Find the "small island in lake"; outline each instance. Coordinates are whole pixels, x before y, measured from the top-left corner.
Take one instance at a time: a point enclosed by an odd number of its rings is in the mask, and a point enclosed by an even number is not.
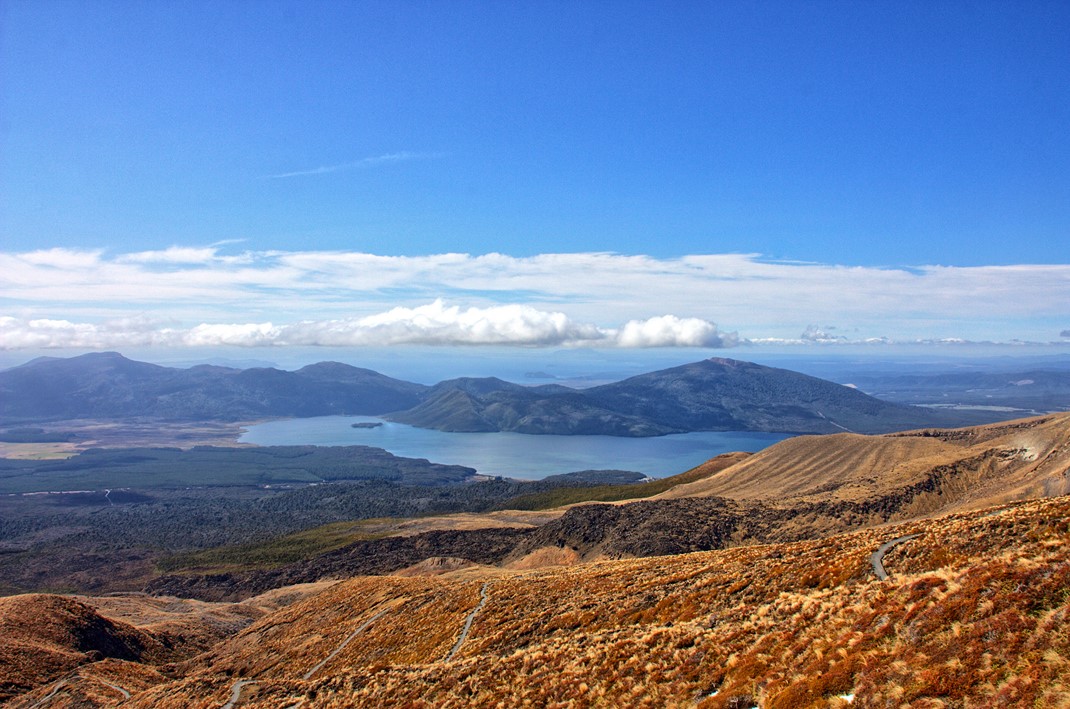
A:
[[[379,427],[384,424],[381,422],[358,422],[351,424],[351,427],[357,429],[369,429]]]

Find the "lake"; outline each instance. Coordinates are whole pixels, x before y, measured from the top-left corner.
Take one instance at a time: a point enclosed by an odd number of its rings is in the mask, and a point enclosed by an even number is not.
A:
[[[786,438],[790,434],[743,432],[702,432],[642,438],[579,435],[573,436],[506,433],[454,433],[423,429],[366,416],[329,416],[271,421],[249,426],[239,441],[259,445],[364,445],[382,448],[398,456],[427,459],[433,462],[469,466],[486,475],[526,479],[540,479],[549,475],[592,469],[615,469],[635,471],[654,477],[663,477],[683,472],[721,453],[736,451],[757,451]],[[353,428],[352,423],[382,423],[375,428]]]

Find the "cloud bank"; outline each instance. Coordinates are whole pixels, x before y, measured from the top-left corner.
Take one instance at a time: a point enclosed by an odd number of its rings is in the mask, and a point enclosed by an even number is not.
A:
[[[176,246],[167,249],[127,253],[56,248],[20,253],[0,253],[0,310],[4,348],[121,346],[123,338],[145,344],[204,344],[226,342],[279,346],[285,344],[511,344],[528,346],[725,347],[739,342],[816,345],[899,342],[1049,342],[1070,318],[1070,265],[867,267],[772,261],[755,254],[704,254],[665,259],[608,253],[543,254],[527,257],[449,253],[414,256],[389,256],[347,251],[241,251],[231,242],[202,247]]]
[[[730,347],[739,343],[735,333],[720,333],[714,323],[698,319],[666,316],[630,321],[622,329],[605,328],[573,321],[563,313],[544,311],[521,305],[461,309],[438,301],[414,308],[398,307],[385,312],[361,318],[320,321],[303,321],[291,324],[253,323],[201,324],[185,330],[145,318],[120,319],[97,324],[50,319],[24,320],[8,316],[0,318],[0,340],[3,349],[58,348],[82,348],[103,349],[136,346],[312,346],[345,347],[405,345],[597,346],[632,348],[675,347]]]

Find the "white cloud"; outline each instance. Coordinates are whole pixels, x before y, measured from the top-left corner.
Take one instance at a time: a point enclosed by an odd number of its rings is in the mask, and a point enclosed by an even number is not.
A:
[[[0,349],[8,350],[61,348],[100,349],[141,346],[169,345],[177,343],[174,331],[154,321],[135,318],[111,320],[100,323],[80,323],[57,319],[39,319],[25,320],[8,316],[0,316]]]
[[[827,343],[847,342],[846,336],[832,334],[827,330],[836,329],[832,327],[822,328],[812,324],[804,330],[799,339],[806,342]]]
[[[482,308],[471,307],[463,310],[456,306],[446,306],[441,299],[430,304],[414,308],[398,307],[384,313],[360,319],[352,323],[352,333],[361,338],[371,335],[378,341],[391,344],[485,344],[552,345],[605,339],[605,332],[592,325],[572,322],[564,313],[542,311],[529,306],[515,304]]]
[[[682,319],[672,315],[665,315],[642,320],[630,320],[619,333],[616,338],[619,345],[625,347],[706,347],[717,348],[734,346],[739,343],[736,333],[721,334],[714,323],[696,318],[688,318]]]
[[[229,324],[201,324],[184,333],[176,333],[176,344],[192,346],[214,346],[229,345],[251,347],[273,345],[279,343],[283,329],[274,326],[270,323]]]
[[[0,349],[57,348],[106,348],[153,345],[180,346],[330,346],[449,345],[573,346],[596,345],[611,347],[729,347],[738,344],[734,334],[722,336],[713,323],[696,319],[681,319],[670,315],[627,323],[623,329],[604,328],[592,324],[575,322],[561,312],[542,311],[523,304],[463,309],[438,301],[414,308],[401,307],[363,318],[302,322],[276,326],[271,323],[203,324],[184,330],[143,318],[108,321],[100,324],[78,323],[62,320],[23,320],[12,317],[0,317]]]
[[[53,248],[46,250],[40,250],[19,254],[18,258],[29,264],[46,267],[69,270],[92,268],[100,263],[101,251],[97,250],[80,250],[60,248]]]
[[[0,253],[0,312],[23,319],[89,323],[142,313],[179,324],[231,327],[228,323],[270,323],[288,338],[315,341],[455,342],[494,343],[594,342],[582,328],[595,327],[604,343],[619,341],[633,347],[721,342],[722,333],[712,334],[702,323],[716,322],[754,342],[812,342],[838,338],[823,327],[804,333],[810,323],[837,322],[853,341],[1011,340],[1045,341],[1064,328],[1070,313],[1070,264],[969,267],[926,266],[898,269],[768,261],[755,254],[713,254],[664,259],[608,253],[544,254],[521,258],[498,253],[389,256],[343,251],[321,252],[246,251],[228,256],[223,242],[204,247],[181,247],[124,254],[54,248],[26,253]],[[215,331],[207,329],[197,333],[205,341],[220,337],[277,342],[285,341],[271,330]],[[452,304],[433,313],[429,304],[441,298]]]

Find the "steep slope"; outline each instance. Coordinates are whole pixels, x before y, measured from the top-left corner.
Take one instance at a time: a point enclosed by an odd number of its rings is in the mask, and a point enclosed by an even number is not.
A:
[[[32,689],[79,666],[105,658],[152,663],[162,662],[168,659],[167,649],[157,638],[128,624],[103,617],[87,604],[67,597],[34,594],[0,599],[0,634],[4,639],[0,651],[0,701]]]
[[[31,594],[0,599],[0,632],[5,640],[0,646],[0,700],[11,699],[5,707],[71,706],[111,706],[134,693],[169,680],[167,665],[190,659],[245,628],[256,619],[328,588],[331,584],[294,586],[236,604],[222,604],[131,594],[96,597],[67,597],[48,594]]]
[[[1006,501],[1070,494],[1070,414],[1065,413],[969,428],[946,430],[921,430],[881,436],[842,434],[818,437],[804,436],[786,440],[697,482],[681,485],[659,496],[663,499],[710,496],[760,502],[782,507],[803,503],[830,502],[861,502],[912,490],[917,500],[902,514],[919,514],[956,509],[973,509]]]
[[[124,707],[222,706],[229,698],[247,707],[435,706],[456,707],[513,705],[762,707],[895,706],[1061,706],[1070,695],[1070,638],[1064,633],[1070,568],[1065,556],[1070,500],[1063,498],[809,541],[510,574],[500,572],[454,578],[356,578],[266,617],[182,668],[183,677],[135,695]],[[878,582],[870,565],[870,554],[886,540],[916,534],[883,559],[892,579]]]

